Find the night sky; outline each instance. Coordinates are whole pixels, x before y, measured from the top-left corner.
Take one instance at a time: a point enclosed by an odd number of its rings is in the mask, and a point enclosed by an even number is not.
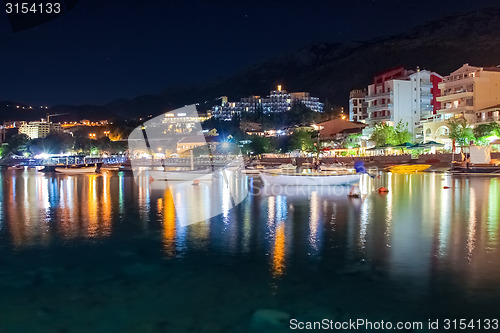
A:
[[[498,0],[472,1],[430,1],[426,0],[410,1],[276,1],[270,4],[266,1],[181,1],[81,0],[74,9],[54,20],[31,29],[13,33],[2,5],[0,16],[0,100],[10,100],[38,105],[104,103],[120,97],[128,98],[148,93],[157,93],[171,85],[208,82],[220,77],[227,76],[252,64],[318,42],[364,40],[400,33],[429,20],[497,5]]]

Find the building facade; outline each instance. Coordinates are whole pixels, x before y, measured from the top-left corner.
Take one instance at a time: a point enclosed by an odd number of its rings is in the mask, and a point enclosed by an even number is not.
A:
[[[442,78],[439,74],[426,70],[408,70],[400,67],[375,76],[373,84],[369,85],[365,99],[367,106],[367,110],[368,116],[366,121],[371,127],[377,123],[387,123],[395,127],[401,121],[407,125],[408,129],[414,136],[414,140],[418,140],[422,139],[423,133],[423,128],[421,124],[421,120],[426,119],[435,115],[440,107],[440,103],[438,99],[440,92],[437,87]]]
[[[353,122],[361,122],[365,123],[368,116],[367,108],[367,104],[365,100],[367,93],[366,89],[362,90],[358,89],[359,90],[351,90],[349,97],[349,120]]]
[[[250,113],[261,112],[265,114],[274,113],[284,113],[290,111],[293,106],[300,104],[304,105],[313,111],[318,112],[323,112],[323,103],[320,102],[318,97],[313,97],[307,92],[301,92],[289,93],[279,85],[276,90],[271,91],[269,96],[263,98],[260,96],[250,96],[246,98],[241,98],[239,102],[230,102],[222,100],[221,106],[214,106],[212,109],[212,116],[218,119],[227,121],[231,120],[234,116],[240,116],[244,113]]]
[[[408,80],[409,71],[401,67],[384,72],[375,76],[372,84],[368,86],[366,99],[368,116],[367,121],[368,125],[373,125],[378,122],[394,122],[394,100],[403,97],[402,95],[408,95],[410,91],[410,86],[404,83]]]
[[[437,100],[440,104],[436,112],[423,123],[424,141],[434,140],[449,144],[451,141],[448,136],[449,131],[447,119],[464,117],[472,127],[480,124],[500,121],[500,67],[478,67],[465,64],[463,66],[443,78],[442,82],[438,84],[440,95]]]
[[[61,132],[62,130],[61,124],[57,123],[48,122],[43,119],[40,121],[34,121],[27,123],[23,124],[19,127],[18,134],[25,134],[31,138],[29,139],[44,138],[51,133],[57,132]]]
[[[185,113],[176,112],[178,113],[169,112],[164,114],[164,118],[161,120],[162,124],[165,124],[164,134],[170,133],[183,134],[192,132],[196,130],[197,125],[211,118],[210,112],[206,113],[199,113],[195,116],[188,115]]]
[[[336,118],[318,124],[319,130],[319,134],[321,141],[333,141],[342,139],[346,136],[350,134],[361,133],[366,126],[365,124],[358,122],[352,122],[345,119],[340,118]]]

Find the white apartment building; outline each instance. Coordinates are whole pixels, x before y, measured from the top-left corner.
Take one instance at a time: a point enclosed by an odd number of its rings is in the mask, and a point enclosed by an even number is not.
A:
[[[440,102],[441,106],[435,115],[427,120],[423,125],[424,136],[426,141],[434,140],[449,144],[451,140],[448,138],[449,130],[446,120],[453,117],[464,117],[471,126],[500,120],[500,67],[478,67],[465,64],[447,76],[445,76],[439,86],[441,96],[437,97],[437,101]]]
[[[434,115],[439,106],[436,103],[436,99],[439,94],[437,87],[442,78],[439,74],[426,70],[421,70],[411,71],[400,67],[375,76],[374,83],[368,86],[368,93],[365,99],[368,105],[367,109],[368,117],[365,121],[372,126],[377,123],[383,122],[395,126],[401,121],[407,124],[409,130],[417,141],[422,139],[422,131],[421,120],[426,119]]]
[[[415,134],[414,139],[417,141],[423,141],[423,131],[422,120],[424,120],[434,116],[437,112],[441,105],[439,102],[440,91],[438,87],[439,83],[442,81],[443,77],[437,73],[426,70],[418,70],[414,73],[409,75],[409,79],[411,84],[411,120],[408,122],[413,124],[410,130]]]
[[[349,120],[352,122],[361,122],[365,123],[368,116],[367,108],[367,104],[365,100],[367,93],[366,89],[362,90],[351,90],[349,97]]]
[[[44,118],[40,121],[34,121],[27,123],[23,124],[19,127],[18,134],[25,134],[31,138],[29,139],[44,138],[49,134],[55,132],[61,132],[62,130],[61,124],[57,123],[47,122]]]

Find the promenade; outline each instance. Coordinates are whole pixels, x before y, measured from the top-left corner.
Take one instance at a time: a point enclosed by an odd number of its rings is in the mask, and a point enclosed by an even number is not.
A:
[[[415,164],[429,164],[439,166],[447,166],[451,164],[452,160],[458,161],[462,158],[460,154],[442,153],[444,154],[424,154],[415,159],[410,154],[383,156],[369,156],[361,157],[357,156],[335,157],[320,158],[323,164],[329,164],[340,163],[349,165],[353,165],[355,161],[364,161],[367,166],[379,166],[379,167],[396,164],[404,164],[408,163]],[[264,164],[283,164],[292,163],[293,158],[272,158],[264,157],[258,160]],[[314,158],[311,157],[294,158],[299,166],[305,163],[311,163]],[[491,155],[492,159],[500,159],[500,152],[492,152]]]

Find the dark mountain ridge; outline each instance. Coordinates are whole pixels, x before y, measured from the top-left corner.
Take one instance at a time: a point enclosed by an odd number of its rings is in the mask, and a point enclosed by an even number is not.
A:
[[[70,112],[73,117],[95,120],[116,117],[134,117],[154,115],[188,104],[207,101],[207,105],[217,97],[224,95],[233,100],[250,95],[266,95],[279,83],[288,91],[308,91],[322,100],[340,106],[347,106],[349,91],[356,88],[364,88],[371,83],[374,74],[398,66],[433,70],[443,76],[458,68],[464,63],[480,66],[497,66],[500,62],[500,8],[490,8],[461,15],[447,17],[426,23],[400,35],[375,39],[367,42],[335,43],[324,43],[302,48],[290,54],[278,57],[262,63],[256,64],[229,77],[217,80],[209,84],[196,86],[170,87],[157,94],[145,95],[132,99],[118,99],[105,105],[97,106],[88,105],[80,106],[55,106],[48,110],[52,113]],[[1,117],[5,119],[3,110],[0,110]]]

